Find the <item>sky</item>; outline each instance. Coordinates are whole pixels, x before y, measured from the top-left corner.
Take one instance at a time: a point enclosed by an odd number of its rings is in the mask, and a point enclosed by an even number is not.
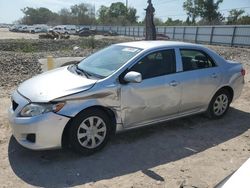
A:
[[[68,8],[73,5],[83,3],[87,3],[95,5],[97,11],[101,5],[110,6],[111,3],[119,1],[120,2],[126,3],[126,0],[6,0],[0,0],[0,23],[12,23],[17,20],[23,16],[21,9],[28,6],[29,7],[37,8],[42,7],[46,7],[52,11],[57,12],[62,8]],[[151,0],[156,10],[155,15],[156,17],[161,18],[164,22],[169,16],[173,19],[178,19],[185,20],[187,16],[182,7],[183,0]],[[220,5],[220,9],[224,16],[228,16],[228,10],[233,8],[237,8],[248,7],[244,9],[250,16],[250,0],[224,0],[222,4]],[[137,15],[139,16],[139,20],[142,20],[145,15],[144,7],[145,9],[147,5],[147,0],[128,0],[128,5],[137,9]]]

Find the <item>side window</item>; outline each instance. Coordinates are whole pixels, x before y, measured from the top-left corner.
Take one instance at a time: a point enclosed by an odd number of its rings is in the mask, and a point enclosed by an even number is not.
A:
[[[187,49],[182,49],[180,50],[181,54],[183,67],[183,71],[188,71],[192,70],[208,68],[213,67],[217,66],[216,65],[212,59],[212,58],[208,56],[205,52],[197,50]]]
[[[138,72],[142,74],[142,79],[146,79],[150,78],[164,75],[174,73],[176,72],[176,64],[175,51],[173,50],[164,50],[156,52],[155,52],[148,55],[142,59],[131,68],[130,71],[134,71]]]

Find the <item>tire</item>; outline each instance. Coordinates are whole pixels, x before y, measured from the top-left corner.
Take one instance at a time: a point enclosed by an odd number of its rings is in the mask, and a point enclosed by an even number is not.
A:
[[[232,97],[228,91],[224,89],[221,89],[215,94],[210,103],[207,112],[207,116],[212,119],[218,119],[222,117],[226,114],[228,110],[232,99],[231,99]]]
[[[70,127],[69,132],[69,143],[71,148],[75,151],[84,155],[89,155],[94,153],[102,149],[107,143],[110,137],[112,128],[112,123],[110,119],[104,111],[97,109],[90,109],[83,111],[76,116],[73,120]]]

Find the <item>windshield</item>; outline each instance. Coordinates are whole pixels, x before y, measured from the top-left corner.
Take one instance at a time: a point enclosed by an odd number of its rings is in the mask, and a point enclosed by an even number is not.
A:
[[[129,60],[141,51],[142,50],[138,48],[123,46],[117,45],[113,45],[111,46],[106,48],[95,53],[83,60],[79,63],[78,68],[83,70],[89,74],[98,76],[99,77],[106,77],[110,75],[120,68],[123,65]]]

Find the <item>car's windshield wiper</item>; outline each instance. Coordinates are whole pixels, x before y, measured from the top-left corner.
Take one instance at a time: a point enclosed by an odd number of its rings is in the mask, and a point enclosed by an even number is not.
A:
[[[90,75],[89,74],[89,73],[84,70],[80,68],[79,68],[78,64],[75,65],[76,68],[76,72],[82,74],[83,73],[88,79]]]
[[[92,77],[96,77],[94,78],[102,79],[106,77],[92,73],[86,71],[82,69],[77,65],[76,66],[76,71],[79,71],[81,75],[83,73],[87,78]]]

